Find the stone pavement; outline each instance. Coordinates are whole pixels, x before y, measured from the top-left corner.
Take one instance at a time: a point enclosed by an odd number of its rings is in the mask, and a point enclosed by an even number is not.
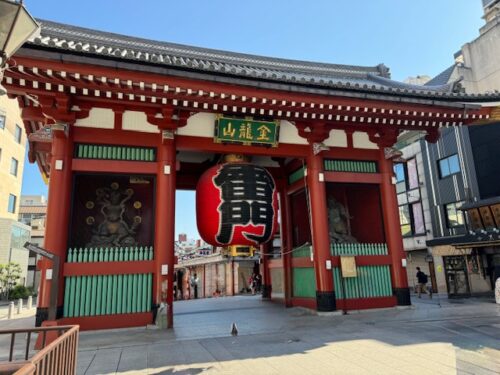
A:
[[[78,374],[195,374],[202,373],[227,374],[421,374],[500,374],[500,307],[490,301],[475,299],[450,301],[443,297],[430,300],[425,297],[414,300],[414,307],[406,309],[388,309],[350,313],[346,315],[317,316],[306,310],[296,308],[286,309],[281,305],[261,300],[258,296],[233,297],[175,302],[175,329],[166,331],[139,329],[87,332],[81,332],[78,365]],[[231,322],[237,323],[239,334],[236,338],[229,335]]]

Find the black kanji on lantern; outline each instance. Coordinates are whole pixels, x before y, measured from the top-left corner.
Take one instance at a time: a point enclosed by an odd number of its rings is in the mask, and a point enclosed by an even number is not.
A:
[[[251,224],[264,226],[264,232],[261,236],[249,233],[242,233],[246,238],[257,243],[266,242],[269,238],[272,231],[274,215],[273,196],[275,186],[272,178],[268,171],[262,168],[247,164],[227,164],[222,166],[218,174],[213,180],[215,184],[221,191],[220,219],[219,232],[216,238],[219,243],[224,244],[228,244],[231,240],[233,236],[234,226]]]

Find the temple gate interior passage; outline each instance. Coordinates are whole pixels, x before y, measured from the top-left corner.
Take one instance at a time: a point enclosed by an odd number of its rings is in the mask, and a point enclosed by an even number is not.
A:
[[[319,311],[330,311],[406,305],[410,303],[392,163],[401,156],[392,148],[401,131],[419,131],[430,143],[439,139],[439,128],[490,121],[491,103],[500,100],[492,96],[471,96],[455,91],[455,85],[416,87],[391,80],[388,67],[323,64],[233,53],[138,39],[41,20],[41,35],[21,48],[6,71],[3,83],[12,97],[18,98],[29,143],[28,159],[37,165],[49,184],[45,248],[61,258],[59,278],[51,278],[52,262],[40,260],[41,280],[36,324],[80,324],[82,329],[112,328],[149,325],[164,313],[167,327],[173,327],[174,275],[178,275],[174,250],[175,218],[177,189],[193,190],[212,167],[212,181],[220,191],[212,189],[213,198],[229,209],[203,216],[216,242],[233,246],[254,244],[261,259],[258,263],[263,277],[263,297],[281,301],[286,306],[302,306]],[[57,283],[57,322],[47,322],[51,287]],[[239,280],[243,272],[216,268],[217,277]],[[244,155],[246,165],[223,167],[228,155]],[[233,188],[244,189],[242,199]],[[234,205],[226,206],[228,195]],[[241,175],[249,181],[241,185]]]

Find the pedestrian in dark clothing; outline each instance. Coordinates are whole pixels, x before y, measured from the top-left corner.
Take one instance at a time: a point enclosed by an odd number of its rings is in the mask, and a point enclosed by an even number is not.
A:
[[[428,294],[426,286],[428,281],[428,277],[425,273],[421,271],[420,267],[416,267],[417,271],[416,278],[417,276],[417,288],[418,298],[421,298],[421,293],[423,293]],[[432,292],[429,293],[430,298],[432,298]]]

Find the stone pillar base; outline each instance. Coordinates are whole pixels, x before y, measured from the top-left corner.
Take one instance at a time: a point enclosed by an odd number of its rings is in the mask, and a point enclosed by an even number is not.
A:
[[[271,298],[272,286],[270,285],[262,285],[262,298]]]
[[[333,291],[326,292],[322,291],[316,291],[316,295],[317,311],[322,312],[335,311],[336,309],[336,303],[335,292]]]
[[[409,288],[407,287],[405,288],[393,288],[393,295],[396,297],[397,301],[397,305],[402,306],[407,306],[411,305],[411,301]]]

